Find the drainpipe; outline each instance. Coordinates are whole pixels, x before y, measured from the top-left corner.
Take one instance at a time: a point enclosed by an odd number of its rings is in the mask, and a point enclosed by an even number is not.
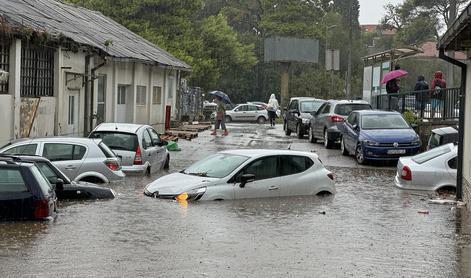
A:
[[[93,113],[94,105],[94,82],[96,78],[96,74],[95,76],[96,71],[107,64],[107,60],[105,56],[104,59],[103,57],[104,61],[102,63],[91,69],[91,86],[90,93],[90,116],[89,120],[90,132],[93,128],[93,121],[95,117],[95,114]]]
[[[89,132],[88,127],[88,115],[90,115],[89,110],[89,104],[90,84],[89,85],[90,77],[90,60],[92,56],[92,55],[88,54],[90,55],[86,55],[85,60],[85,78],[84,82],[85,88],[85,98],[84,107],[85,119],[83,125],[84,123],[84,136],[87,137]]]
[[[448,62],[461,68],[461,88],[459,122],[459,135],[457,163],[457,185],[456,199],[461,202],[463,198],[463,167],[464,151],[464,147],[465,113],[466,91],[467,65],[464,63],[457,60],[446,55],[444,49],[440,47],[439,54],[439,58],[444,60]]]

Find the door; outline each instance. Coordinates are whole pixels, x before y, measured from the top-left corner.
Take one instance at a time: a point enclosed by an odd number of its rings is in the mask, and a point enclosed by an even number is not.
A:
[[[127,105],[126,107],[127,99],[127,86],[118,85],[118,89],[117,102],[116,111],[117,115],[117,119],[116,119],[118,123],[126,123],[127,121]]]
[[[148,128],[147,130],[150,136],[152,144],[153,144],[156,151],[156,155],[154,164],[152,165],[157,165],[157,167],[152,167],[158,169],[162,169],[167,158],[167,153],[164,147],[158,145],[162,142],[159,135],[158,134],[153,128]]]
[[[71,136],[78,136],[79,134],[79,128],[80,120],[79,122],[80,100],[80,92],[76,90],[72,90],[74,91],[68,91],[68,127],[67,134]]]
[[[142,159],[144,164],[149,163],[151,167],[151,172],[155,172],[156,169],[159,169],[157,161],[157,153],[156,146],[154,146],[151,138],[149,132],[145,128],[142,132],[142,140],[141,144],[142,148]]]
[[[327,122],[330,111],[331,105],[327,103],[320,109],[319,110],[319,114],[316,115],[315,137],[319,138],[323,139],[324,135],[324,127],[328,126],[327,125]]]
[[[247,105],[240,105],[233,110],[234,111],[231,116],[234,121],[244,121],[245,117],[245,115],[247,112]]]
[[[303,173],[314,165],[314,162],[310,158],[302,156],[287,155],[285,156],[280,156],[280,166],[279,170],[280,180],[280,196],[306,196],[314,194],[315,182],[312,178],[312,176],[308,176]]]
[[[356,148],[356,144],[358,136],[359,131],[354,128],[355,126],[359,127],[359,117],[358,113],[352,113],[347,119],[345,126],[345,132],[343,133],[345,146],[349,151],[354,152]]]
[[[279,195],[280,183],[278,175],[278,156],[270,156],[255,160],[238,173],[235,179],[236,183],[234,187],[236,199],[256,198],[269,197],[278,197]],[[247,183],[242,189],[240,186],[240,177],[245,174],[251,174],[255,175],[255,181]]]
[[[81,168],[86,151],[86,147],[79,145],[63,143],[44,143],[42,151],[42,156],[49,159],[52,162],[70,179],[73,180],[80,174],[80,168]]]
[[[258,117],[258,111],[257,106],[253,105],[247,105],[248,109],[247,110],[246,117],[246,121],[256,121]]]
[[[290,104],[288,108],[287,117],[287,126],[288,126],[290,130],[295,131],[297,127],[297,118],[299,111],[298,105],[298,101],[297,100],[293,100]]]

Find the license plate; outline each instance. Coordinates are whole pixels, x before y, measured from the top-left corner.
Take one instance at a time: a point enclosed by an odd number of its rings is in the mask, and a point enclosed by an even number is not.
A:
[[[388,154],[405,154],[406,152],[406,150],[402,149],[391,149],[393,150],[388,150]]]

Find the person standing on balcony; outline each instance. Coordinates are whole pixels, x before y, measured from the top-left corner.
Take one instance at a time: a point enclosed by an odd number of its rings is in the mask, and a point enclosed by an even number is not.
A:
[[[436,71],[432,82],[431,101],[432,110],[431,113],[431,118],[434,118],[435,114],[435,113],[438,109],[440,116],[445,116],[441,114],[444,112],[443,111],[443,100],[445,96],[444,93],[445,93],[444,89],[446,89],[446,82],[443,78],[443,73],[440,71]]]
[[[425,81],[425,77],[423,75],[419,75],[414,90],[416,93],[415,102],[415,106],[417,113],[417,114],[422,113],[422,112],[425,108],[426,104],[428,101],[428,97],[429,84]]]

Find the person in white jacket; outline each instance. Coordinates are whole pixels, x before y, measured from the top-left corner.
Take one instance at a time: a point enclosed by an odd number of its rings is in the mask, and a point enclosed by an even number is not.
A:
[[[275,120],[277,115],[277,111],[279,108],[279,104],[276,98],[275,94],[271,94],[270,98],[268,102],[267,109],[269,117],[270,124],[271,126],[275,126]]]

